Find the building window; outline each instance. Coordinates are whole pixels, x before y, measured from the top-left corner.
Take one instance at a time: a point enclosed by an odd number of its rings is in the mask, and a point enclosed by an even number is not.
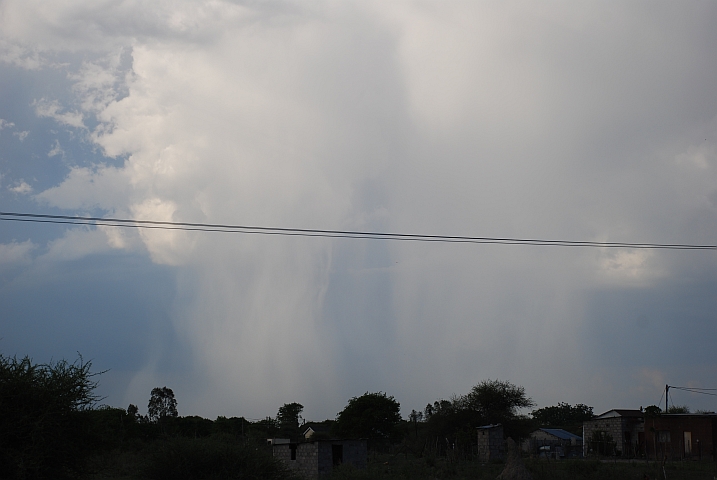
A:
[[[669,431],[659,431],[658,434],[658,442],[661,443],[669,443],[671,442],[670,433]]]
[[[289,445],[290,449],[290,455],[291,453],[290,459],[292,460],[296,460],[296,456],[297,444],[291,444]]]

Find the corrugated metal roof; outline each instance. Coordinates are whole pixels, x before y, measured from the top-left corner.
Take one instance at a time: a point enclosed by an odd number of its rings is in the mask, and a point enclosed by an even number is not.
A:
[[[578,439],[582,439],[582,437],[574,434],[565,430],[561,429],[540,428],[540,430],[554,436],[564,440]]]

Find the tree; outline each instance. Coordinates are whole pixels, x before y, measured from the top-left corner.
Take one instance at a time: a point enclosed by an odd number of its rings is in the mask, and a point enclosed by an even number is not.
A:
[[[86,413],[101,399],[93,393],[98,384],[93,378],[96,374],[91,372],[91,362],[85,362],[81,356],[73,364],[63,360],[46,364],[34,364],[30,358],[7,357],[0,354],[0,478],[60,478],[71,475],[82,469],[84,461],[92,448],[85,433],[90,419]]]
[[[654,405],[650,405],[644,409],[645,416],[648,417],[654,417],[659,416],[662,412],[661,408],[658,406]]]
[[[558,405],[538,409],[531,412],[531,416],[542,426],[556,426],[563,427],[581,424],[585,421],[594,418],[593,408],[582,404],[577,404],[573,407],[567,403],[558,402]]]
[[[409,422],[412,422],[414,426],[415,437],[418,438],[418,422],[422,422],[423,420],[423,412],[418,411],[418,413],[414,408],[409,415]]]
[[[520,413],[520,409],[530,407],[534,405],[533,401],[527,396],[523,387],[517,386],[505,381],[495,380],[486,380],[473,387],[469,393],[459,396],[454,396],[449,400],[442,399],[426,406],[426,432],[431,438],[444,439],[450,438],[458,444],[470,446],[475,437],[475,428],[482,425],[499,423],[503,424],[505,434],[514,438],[522,437],[528,434],[532,427],[530,419]]]
[[[304,408],[301,404],[294,402],[289,404],[285,404],[279,408],[277,415],[277,423],[283,434],[287,434],[290,436],[295,435],[299,425],[299,419],[301,418],[301,414]]]
[[[171,389],[166,387],[155,387],[151,392],[151,396],[148,405],[148,415],[150,420],[154,422],[161,422],[168,418],[178,416],[177,407],[177,402]]]
[[[493,380],[486,380],[473,387],[471,391],[460,399],[463,408],[467,408],[481,413],[482,417],[489,423],[500,423],[515,418],[520,408],[527,408],[535,405],[531,398],[527,397],[523,387],[514,385],[507,381]]]
[[[690,410],[689,406],[685,405],[670,405],[665,413],[670,414],[689,414]]]
[[[374,439],[395,440],[398,433],[396,427],[401,422],[400,405],[392,396],[388,396],[383,392],[371,393],[367,392],[359,397],[354,397],[350,399],[347,405],[341,412],[337,414],[335,427],[338,434],[350,437],[356,437]]]
[[[141,417],[138,411],[138,407],[134,404],[130,404],[127,409],[126,411],[130,421],[135,422],[140,421]]]

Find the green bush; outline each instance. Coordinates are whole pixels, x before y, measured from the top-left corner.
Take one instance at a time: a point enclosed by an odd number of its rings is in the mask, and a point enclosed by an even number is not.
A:
[[[92,449],[87,434],[90,427],[88,412],[98,399],[93,393],[97,383],[92,380],[91,362],[85,363],[81,357],[73,363],[62,361],[46,364],[34,364],[30,358],[7,357],[0,354],[0,478],[66,478],[80,474]]]
[[[146,474],[151,479],[158,480],[247,479],[264,479],[268,480],[293,478],[291,472],[265,452],[242,444],[231,435],[216,435],[206,438],[198,438],[194,439],[179,437],[156,441],[149,458]]]

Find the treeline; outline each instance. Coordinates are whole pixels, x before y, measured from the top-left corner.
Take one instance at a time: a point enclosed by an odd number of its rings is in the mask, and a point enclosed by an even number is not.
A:
[[[316,432],[313,438],[366,438],[374,452],[405,451],[420,456],[472,455],[476,440],[476,426],[502,423],[505,435],[519,440],[541,425],[578,431],[583,421],[593,417],[592,408],[581,404],[573,406],[564,403],[535,410],[528,416],[523,411],[536,405],[522,387],[500,380],[484,380],[465,394],[431,402],[421,411],[413,410],[405,421],[400,416],[401,407],[397,399],[383,392],[367,393],[351,399],[335,419],[318,423],[302,424],[303,405],[295,402],[282,405],[275,416],[258,421],[249,421],[242,417],[207,419],[196,416],[180,416],[173,391],[167,386],[151,390],[146,415],[140,415],[137,405],[129,405],[127,409],[96,405],[102,400],[95,395],[97,373],[91,372],[91,363],[80,358],[71,364],[65,361],[36,364],[26,357],[21,359],[0,355],[0,478],[19,479],[81,477],[101,469],[112,455],[133,459],[126,476],[158,479],[171,478],[291,478],[291,473],[274,461],[266,441],[270,438],[288,438],[295,442],[304,441],[303,432],[310,424]]]
[[[95,393],[97,373],[91,372],[91,363],[80,358],[72,363],[63,360],[46,364],[33,363],[30,358],[9,357],[0,354],[0,478],[21,480],[42,479],[84,478],[104,469],[107,463],[122,463],[123,475],[131,478],[170,479],[232,478],[253,479],[292,479],[292,474],[284,466],[274,461],[266,447],[266,438],[278,429],[274,420],[249,423],[243,418],[218,418],[214,421],[195,416],[181,417],[177,414],[177,403],[171,390],[166,387],[152,389],[147,416],[138,415],[138,407],[131,405],[126,409],[96,405],[101,400]]]

